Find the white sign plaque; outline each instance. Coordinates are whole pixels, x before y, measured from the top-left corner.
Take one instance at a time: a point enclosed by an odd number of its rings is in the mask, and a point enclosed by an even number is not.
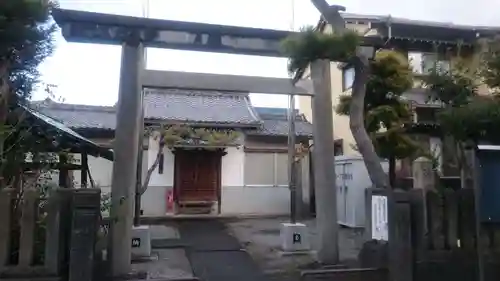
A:
[[[372,239],[377,240],[388,241],[389,236],[388,233],[388,211],[387,196],[373,195],[371,203],[372,213]]]

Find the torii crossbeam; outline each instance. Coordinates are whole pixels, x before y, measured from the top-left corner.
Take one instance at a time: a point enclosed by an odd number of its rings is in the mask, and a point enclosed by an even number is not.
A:
[[[162,20],[124,16],[58,9],[53,11],[54,18],[62,30],[63,35],[67,41],[122,45],[122,54],[114,149],[115,159],[113,164],[111,225],[110,254],[112,275],[117,276],[130,273],[131,249],[130,245],[132,225],[134,189],[136,180],[139,140],[143,123],[142,117],[142,87],[170,87],[213,88],[245,92],[259,92],[277,94],[311,95],[311,90],[296,86],[289,79],[207,74],[153,71],[144,69],[144,47],[240,54],[278,57],[283,55],[279,52],[280,41],[292,34],[292,32],[273,30]],[[192,82],[194,75],[198,82]]]

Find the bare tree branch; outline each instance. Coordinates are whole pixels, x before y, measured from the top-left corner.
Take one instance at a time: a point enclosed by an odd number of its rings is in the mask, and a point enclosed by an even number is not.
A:
[[[146,192],[153,173],[156,170],[160,163],[164,148],[165,145],[163,140],[163,136],[161,136],[159,140],[159,148],[154,163],[149,167],[145,178],[140,191],[140,195],[142,195]]]

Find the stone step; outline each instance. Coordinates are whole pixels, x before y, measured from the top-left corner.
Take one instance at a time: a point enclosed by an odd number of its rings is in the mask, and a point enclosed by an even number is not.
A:
[[[384,268],[349,268],[345,269],[328,269],[306,270],[301,272],[301,281],[323,281],[327,280],[344,281],[388,281],[389,279],[388,274],[388,270]]]

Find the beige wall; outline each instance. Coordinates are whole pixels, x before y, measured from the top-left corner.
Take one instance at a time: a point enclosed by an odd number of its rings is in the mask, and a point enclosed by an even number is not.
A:
[[[354,140],[350,130],[348,117],[337,114],[335,110],[339,102],[339,99],[342,94],[351,94],[348,92],[344,93],[342,87],[343,78],[342,73],[338,66],[338,63],[332,62],[330,66],[332,97],[333,123],[334,127],[334,140],[343,139],[343,145],[344,155],[359,155],[359,152],[353,149]],[[314,122],[312,115],[312,103],[311,97],[304,96],[300,96],[299,101],[299,111],[307,117],[310,122]],[[370,27],[368,22],[359,25],[355,23],[346,22],[346,27],[352,30],[355,30],[361,33],[365,33]],[[331,33],[332,31],[331,26],[327,26],[324,32]],[[305,76],[309,75],[310,70],[306,69]]]
[[[344,154],[351,156],[359,155],[359,152],[352,148],[355,143],[349,127],[349,117],[336,114],[335,109],[339,101],[339,97],[344,94],[348,95],[350,94],[350,90],[343,92],[342,85],[343,81],[342,72],[338,67],[338,63],[332,62],[330,67],[331,73],[332,101],[333,114],[334,136],[335,139],[343,139],[343,146]],[[301,96],[299,99],[299,111],[306,116],[309,121],[314,122],[312,116],[311,97]],[[361,24],[355,21],[347,21],[346,26],[348,28],[363,33],[367,32],[370,28],[370,23],[364,20]],[[465,59],[472,65],[478,65],[478,56],[475,55]],[[485,85],[481,85],[479,88],[479,94],[489,94],[490,90]],[[331,27],[327,26],[324,32],[332,33]],[[306,69],[305,76],[309,75],[309,69]],[[415,86],[419,85],[418,80]],[[452,63],[456,60],[452,59]]]

